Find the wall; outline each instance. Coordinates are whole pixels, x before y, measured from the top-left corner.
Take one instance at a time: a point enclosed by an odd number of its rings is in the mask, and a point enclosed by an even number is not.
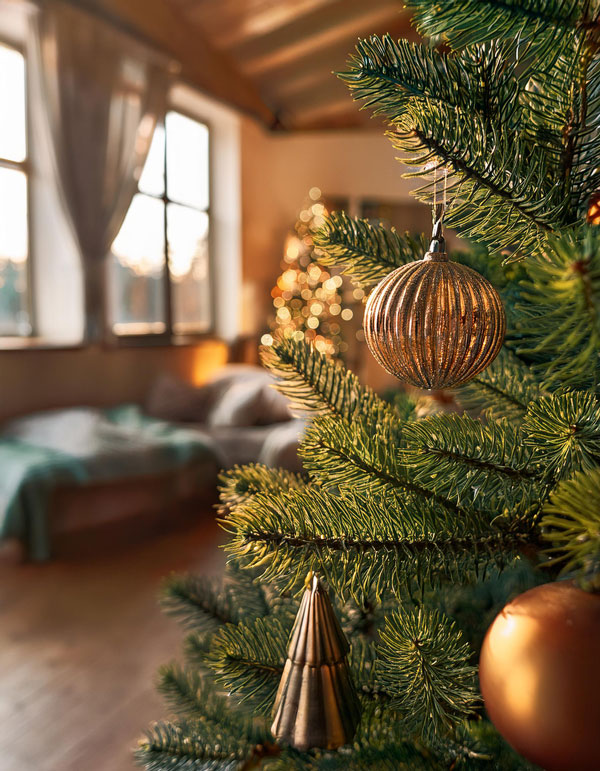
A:
[[[314,132],[289,135],[268,133],[251,120],[245,119],[242,128],[243,273],[247,312],[242,316],[244,331],[251,333],[268,311],[270,290],[278,274],[285,235],[293,225],[311,187],[319,187],[325,195],[349,197],[351,201],[371,197],[395,201],[408,201],[411,182],[401,179],[402,167],[395,159],[395,150],[381,130]]]
[[[206,341],[196,345],[190,346],[112,349],[95,346],[77,349],[1,351],[0,356],[0,420],[39,409],[78,405],[103,406],[126,402],[144,402],[150,387],[157,376],[166,372],[195,383],[203,382],[215,369],[227,362],[228,348],[224,342]]]
[[[269,133],[247,118],[242,124],[243,278],[242,301],[242,331],[249,335],[260,333],[271,310],[270,291],[279,273],[285,236],[294,223],[311,187],[316,186],[326,195],[349,198],[351,211],[359,199],[370,198],[402,202],[410,201],[409,192],[415,184],[401,178],[403,168],[395,159],[396,152],[380,128],[370,131],[309,132],[290,135]],[[397,382],[389,376],[366,355],[359,373],[362,380],[378,389],[393,385]]]

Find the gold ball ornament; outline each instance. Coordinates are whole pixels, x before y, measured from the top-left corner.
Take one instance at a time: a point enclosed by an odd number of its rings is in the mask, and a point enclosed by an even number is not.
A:
[[[505,607],[489,628],[481,652],[479,672],[481,690],[488,715],[497,729],[513,748],[527,759],[549,771],[598,771],[600,767],[600,595],[582,591],[570,582],[561,581],[536,587],[519,596]]]
[[[423,259],[399,267],[380,282],[371,293],[366,304],[364,319],[365,338],[373,356],[384,369],[405,383],[424,389],[441,389],[454,387],[468,381],[488,366],[498,354],[503,343],[506,326],[505,312],[497,291],[485,278],[469,267],[448,260],[439,219],[434,228],[432,244]]]

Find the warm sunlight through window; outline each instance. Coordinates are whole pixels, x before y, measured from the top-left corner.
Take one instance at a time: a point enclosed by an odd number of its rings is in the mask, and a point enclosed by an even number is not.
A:
[[[28,263],[29,252],[28,239],[28,199],[25,62],[21,52],[0,43],[0,336],[28,336],[32,330],[29,308],[28,276],[29,272]]]
[[[133,200],[122,227],[112,246],[113,259],[111,288],[113,330],[118,335],[202,333],[210,329],[212,319],[209,283],[209,134],[207,126],[182,114],[172,111],[167,113],[164,126],[157,126],[138,186],[139,191]]]

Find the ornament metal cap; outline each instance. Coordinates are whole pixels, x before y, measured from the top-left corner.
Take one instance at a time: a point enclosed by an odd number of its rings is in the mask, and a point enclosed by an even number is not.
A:
[[[446,245],[442,230],[442,218],[438,218],[433,226],[432,235],[432,239],[430,243],[428,251],[424,256],[423,260],[448,261],[448,256],[446,252]]]
[[[328,594],[312,570],[306,579],[306,587],[291,635],[286,662],[275,701],[273,722],[271,730],[275,737],[302,751],[312,748],[335,749],[349,742],[353,737],[360,718],[359,702],[350,675],[346,659],[349,646],[335,614]]]

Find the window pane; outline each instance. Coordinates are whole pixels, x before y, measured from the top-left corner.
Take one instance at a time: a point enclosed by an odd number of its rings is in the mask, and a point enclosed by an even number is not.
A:
[[[167,145],[167,194],[170,199],[202,209],[208,208],[209,202],[209,132],[205,125],[174,112],[169,112],[166,117]]]
[[[155,128],[150,148],[139,181],[139,190],[143,193],[156,196],[164,196],[164,146],[165,136],[164,127],[159,125]]]
[[[112,245],[113,254],[111,284],[113,328],[116,334],[150,334],[164,332],[166,328],[164,287],[165,275],[164,209],[162,201],[137,193],[133,200],[120,231]]]
[[[25,64],[23,56],[17,51],[0,44],[0,157],[15,161],[23,161],[26,156],[25,70]]]
[[[167,236],[169,247],[169,265],[171,280],[173,327],[175,332],[197,332],[209,330],[211,323],[210,290],[209,277],[208,244],[209,217],[206,213],[175,204],[168,204],[167,213]]]
[[[30,335],[31,328],[28,310],[27,265],[28,249],[27,216],[27,180],[25,174],[19,171],[0,167],[0,335]]]

